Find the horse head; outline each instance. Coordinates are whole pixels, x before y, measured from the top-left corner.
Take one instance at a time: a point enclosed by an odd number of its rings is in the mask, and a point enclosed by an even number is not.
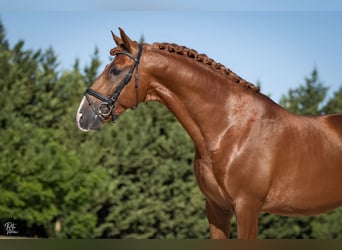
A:
[[[80,130],[84,131],[93,130],[97,130],[101,128],[103,123],[110,121],[114,122],[120,114],[129,108],[136,108],[141,100],[143,100],[147,90],[139,84],[139,67],[142,51],[142,45],[130,39],[120,27],[120,37],[116,36],[112,31],[112,35],[117,47],[111,50],[110,53],[114,58],[111,63],[106,66],[104,70],[91,86],[85,91],[84,96],[78,109],[76,116],[77,124]]]

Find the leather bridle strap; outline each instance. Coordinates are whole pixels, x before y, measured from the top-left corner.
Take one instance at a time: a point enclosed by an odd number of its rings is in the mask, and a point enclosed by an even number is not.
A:
[[[115,103],[124,87],[129,83],[132,77],[134,70],[136,70],[135,75],[136,102],[136,104],[133,109],[137,108],[139,103],[138,82],[138,67],[140,60],[142,52],[142,44],[139,44],[139,49],[138,54],[136,58],[131,54],[125,51],[117,52],[116,55],[122,54],[127,56],[135,62],[125,77],[120,83],[111,96],[107,98],[90,88],[86,89],[85,94],[84,94],[87,100],[89,105],[95,113],[97,115],[102,119],[107,119],[111,114],[112,118],[112,122],[115,122],[116,117],[114,109],[115,107]],[[101,101],[97,108],[89,97],[89,95],[93,96]]]

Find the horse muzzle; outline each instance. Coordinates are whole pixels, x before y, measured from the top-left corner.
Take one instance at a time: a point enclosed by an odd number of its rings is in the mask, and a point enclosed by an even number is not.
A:
[[[77,125],[80,130],[85,132],[91,130],[99,130],[102,128],[103,124],[103,119],[97,114],[86,104],[85,99],[84,97],[76,114],[76,121]]]

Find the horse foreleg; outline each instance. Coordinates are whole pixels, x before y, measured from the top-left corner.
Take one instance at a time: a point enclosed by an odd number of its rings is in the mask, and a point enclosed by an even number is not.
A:
[[[228,239],[230,234],[230,222],[233,215],[233,211],[229,211],[223,210],[217,206],[213,203],[208,201],[206,201],[206,212],[209,224],[210,231],[210,235],[211,239]]]
[[[241,239],[256,239],[258,234],[258,220],[259,208],[256,204],[252,203],[242,202],[244,203],[237,203],[235,208],[236,220],[237,218],[238,238]]]

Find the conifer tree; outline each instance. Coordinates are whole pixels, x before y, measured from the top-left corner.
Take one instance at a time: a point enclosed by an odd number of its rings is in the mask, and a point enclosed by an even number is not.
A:
[[[327,103],[322,110],[323,110],[323,112],[327,114],[338,113],[342,113],[342,85],[333,95],[333,96]]]
[[[295,89],[290,89],[287,96],[284,94],[279,103],[288,110],[292,112],[297,114],[310,115],[316,115],[322,113],[322,105],[324,100],[325,100],[328,88],[319,80],[318,70],[314,68],[310,76],[305,78],[305,83],[299,87]]]

